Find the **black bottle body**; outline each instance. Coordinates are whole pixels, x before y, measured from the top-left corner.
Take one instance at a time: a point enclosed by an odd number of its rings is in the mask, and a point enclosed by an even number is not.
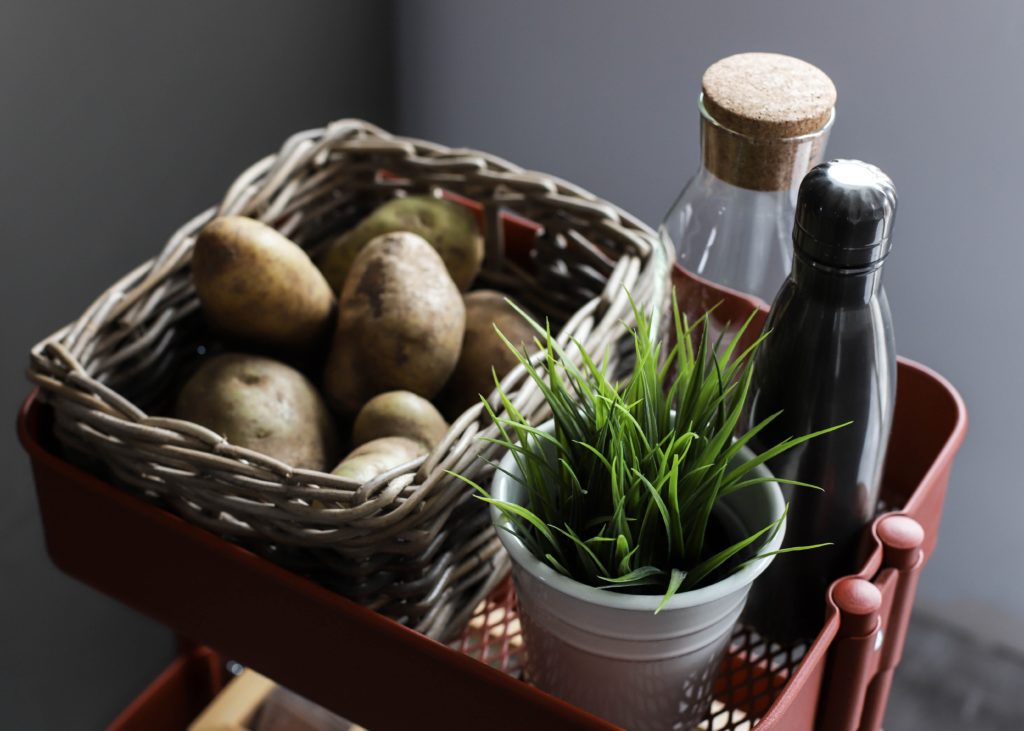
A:
[[[790,504],[785,546],[830,542],[834,545],[777,559],[759,585],[771,594],[772,606],[759,613],[766,632],[786,641],[813,637],[821,623],[826,586],[837,577],[857,570],[860,558],[859,542],[876,511],[882,470],[892,421],[896,381],[895,349],[888,302],[881,284],[881,261],[860,270],[840,270],[818,264],[798,252],[795,256],[793,270],[774,302],[766,328],[771,331],[756,357],[748,420],[751,426],[779,410],[783,412],[755,439],[754,450],[764,449],[784,439],[846,422],[853,423],[803,444],[775,458],[769,465],[776,476],[822,486],[823,492],[803,487],[783,487]],[[753,599],[753,610],[763,603]]]

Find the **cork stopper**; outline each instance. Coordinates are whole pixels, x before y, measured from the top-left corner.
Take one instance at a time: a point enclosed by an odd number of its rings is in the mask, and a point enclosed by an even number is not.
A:
[[[744,53],[722,59],[708,68],[702,80],[701,111],[704,117],[704,163],[712,173],[732,184],[750,189],[771,191],[795,188],[805,173],[821,160],[836,101],[836,89],[827,75],[813,65],[792,57],[768,53]]]
[[[829,77],[816,67],[804,61],[788,56],[769,53],[742,53],[722,59],[708,68],[703,77],[702,86],[705,108],[718,123],[730,130],[747,136],[779,138],[794,137],[815,132],[828,122],[837,97],[836,89]]]

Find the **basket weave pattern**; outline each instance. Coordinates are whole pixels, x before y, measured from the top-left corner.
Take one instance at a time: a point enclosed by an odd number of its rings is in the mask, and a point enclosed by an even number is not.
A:
[[[456,418],[443,441],[429,454],[362,484],[321,472],[293,468],[267,456],[235,445],[204,427],[164,415],[183,367],[196,358],[205,330],[188,270],[194,241],[203,224],[218,215],[245,215],[267,222],[315,255],[318,246],[380,203],[397,195],[450,191],[483,205],[487,253],[478,285],[504,290],[559,327],[559,341],[568,346],[574,338],[592,353],[614,346],[632,317],[627,291],[645,307],[665,308],[670,255],[648,227],[616,207],[565,181],[521,168],[484,153],[394,136],[360,120],[343,120],[292,136],[279,151],[250,167],[230,187],[222,202],[183,225],[155,258],[134,269],[102,294],[77,320],[33,347],[29,374],[54,409],[56,437],[69,452],[92,457],[119,482],[171,507],[185,518],[270,557],[431,636],[448,639],[460,630],[475,606],[503,577],[508,565],[482,505],[450,470],[487,484],[497,449],[479,438],[496,434],[481,403]],[[502,380],[517,408],[538,424],[548,417],[542,396],[519,366]],[[541,227],[528,263],[506,255],[503,217],[509,211]]]

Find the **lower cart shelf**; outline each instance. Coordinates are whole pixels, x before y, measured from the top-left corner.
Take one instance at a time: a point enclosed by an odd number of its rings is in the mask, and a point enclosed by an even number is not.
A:
[[[225,671],[226,658],[206,646],[185,650],[107,727],[107,731],[186,731],[189,725],[225,686],[232,676]],[[799,662],[799,654],[785,651],[773,655],[766,644],[747,628],[737,629],[727,660],[723,664],[716,696],[722,700],[715,700],[709,719],[700,727],[701,731],[746,730],[753,728],[753,719],[763,715]],[[510,584],[505,583],[486,601],[455,648],[515,676],[521,667],[523,647],[514,613],[515,600]],[[418,728],[441,728],[441,723],[428,724],[421,719]],[[455,727],[444,722],[444,728]]]
[[[181,654],[107,727],[107,731],[184,731],[223,687],[226,681],[222,659],[213,651],[207,648],[196,648]]]

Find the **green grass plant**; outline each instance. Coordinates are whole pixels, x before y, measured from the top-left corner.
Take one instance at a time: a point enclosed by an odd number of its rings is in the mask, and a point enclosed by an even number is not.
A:
[[[500,435],[490,440],[512,453],[528,497],[524,506],[495,499],[480,486],[467,479],[485,501],[497,507],[532,554],[566,576],[597,588],[662,595],[661,608],[675,593],[705,586],[759,556],[781,527],[784,516],[725,546],[709,546],[708,535],[716,504],[726,496],[773,479],[752,473],[755,467],[804,442],[839,427],[788,438],[744,460],[740,450],[779,415],[774,414],[746,430],[739,429],[752,382],[754,353],[767,335],[763,334],[746,347],[740,345],[754,315],[726,342],[710,340],[708,314],[690,324],[673,301],[671,326],[674,344],[668,351],[648,318],[633,304],[636,327],[627,328],[633,344],[633,367],[624,379],[612,377],[607,353],[594,358],[575,341],[566,347],[578,349],[578,367],[553,337],[549,326],[543,327],[523,313],[539,334],[534,344],[543,355],[534,359],[505,339],[549,404],[554,420],[553,434],[532,426],[498,387],[504,411],[500,416],[484,401]],[[779,480],[814,490],[811,484]],[[781,551],[801,550],[818,546],[801,546]]]

